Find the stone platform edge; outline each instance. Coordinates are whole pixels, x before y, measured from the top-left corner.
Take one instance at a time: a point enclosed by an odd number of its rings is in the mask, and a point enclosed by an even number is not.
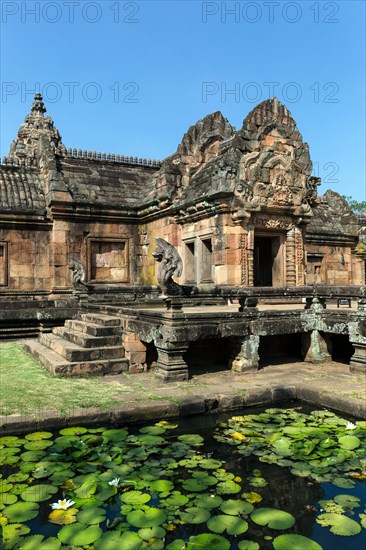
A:
[[[361,419],[366,420],[366,402],[358,399],[333,395],[331,391],[317,390],[312,384],[286,385],[275,384],[267,388],[249,389],[238,392],[185,396],[180,398],[162,399],[158,401],[147,401],[117,406],[105,411],[98,408],[84,408],[76,409],[68,414],[63,414],[52,411],[41,411],[36,415],[20,415],[0,416],[0,436],[11,433],[24,433],[41,430],[55,430],[75,426],[113,424],[127,425],[156,420],[189,416],[197,414],[209,414],[252,407],[260,405],[267,405],[293,400],[332,409],[338,412]]]

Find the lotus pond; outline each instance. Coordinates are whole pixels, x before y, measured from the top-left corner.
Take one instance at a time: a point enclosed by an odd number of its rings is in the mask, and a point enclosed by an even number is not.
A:
[[[263,549],[286,550],[359,550],[366,547],[366,421],[350,422],[329,411],[290,407],[286,408],[270,408],[244,415],[207,416],[198,421],[192,418],[171,422],[163,421],[142,427],[124,428],[66,428],[57,433],[36,432],[21,436],[0,437],[0,522],[2,534],[0,548],[23,550],[120,550],[252,550]]]

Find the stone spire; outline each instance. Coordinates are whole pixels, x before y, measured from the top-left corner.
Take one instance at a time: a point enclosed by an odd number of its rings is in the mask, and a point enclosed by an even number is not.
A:
[[[29,160],[31,164],[37,163],[39,152],[40,143],[48,145],[48,149],[55,155],[62,156],[66,154],[66,150],[62,142],[61,136],[50,116],[44,116],[46,110],[41,93],[36,93],[34,99],[30,112],[25,118],[24,123],[20,126],[17,136],[11,145],[8,158],[15,160]]]

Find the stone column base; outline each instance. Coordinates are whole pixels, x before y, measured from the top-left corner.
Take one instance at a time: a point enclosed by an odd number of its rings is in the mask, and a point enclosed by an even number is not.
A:
[[[155,372],[157,377],[165,381],[175,381],[186,380],[189,376],[187,364],[183,358],[183,354],[188,350],[189,342],[179,342],[175,343],[166,343],[163,348],[156,344],[156,347],[158,354],[157,366]]]
[[[304,359],[305,362],[319,363],[330,362],[332,358],[330,351],[330,341],[326,337],[326,335],[322,335],[318,330],[314,330],[310,333],[306,333],[303,335],[302,344]]]
[[[366,343],[357,343],[351,342],[351,343],[355,349],[355,351],[350,361],[350,372],[366,372]]]
[[[250,335],[243,338],[243,340],[237,339],[233,342],[234,350],[233,356],[230,358],[229,367],[233,371],[239,373],[245,373],[257,371],[259,367],[259,357],[258,353],[260,337],[254,335]]]

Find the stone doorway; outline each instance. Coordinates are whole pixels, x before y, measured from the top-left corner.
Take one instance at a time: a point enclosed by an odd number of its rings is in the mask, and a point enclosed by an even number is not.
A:
[[[282,242],[281,235],[272,236],[256,235],[254,239],[254,286],[283,286],[283,281]]]

